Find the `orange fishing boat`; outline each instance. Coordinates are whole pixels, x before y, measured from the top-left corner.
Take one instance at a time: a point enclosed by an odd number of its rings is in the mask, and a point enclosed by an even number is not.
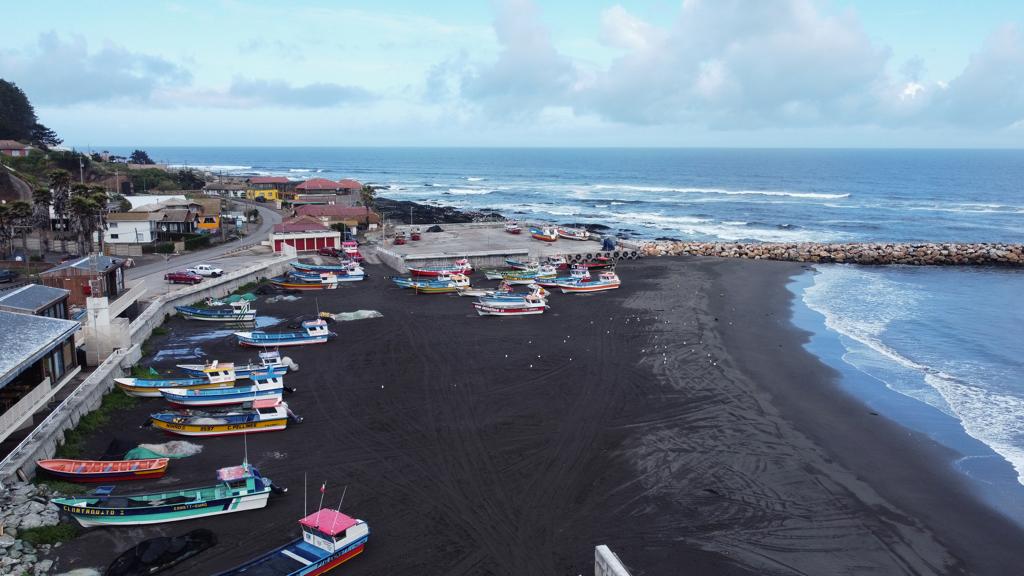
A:
[[[74,482],[102,482],[136,480],[159,478],[165,474],[169,463],[169,458],[108,461],[57,459],[46,459],[37,461],[37,465],[51,475]]]

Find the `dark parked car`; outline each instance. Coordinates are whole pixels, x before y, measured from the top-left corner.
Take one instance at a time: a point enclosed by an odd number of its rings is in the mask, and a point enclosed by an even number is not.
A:
[[[5,269],[0,269],[0,283],[9,283],[13,281],[17,278],[18,273],[11,270]]]
[[[177,283],[196,284],[202,281],[203,277],[197,274],[185,271],[178,271],[165,274],[164,279],[171,283]]]
[[[339,257],[340,255],[339,251],[335,248],[331,247],[325,247],[317,249],[317,254],[321,256],[332,257]]]

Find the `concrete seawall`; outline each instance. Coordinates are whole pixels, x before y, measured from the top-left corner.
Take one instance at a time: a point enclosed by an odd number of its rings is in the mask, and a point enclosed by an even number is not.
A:
[[[289,258],[277,258],[268,262],[263,262],[202,283],[162,296],[151,303],[149,307],[130,324],[131,344],[129,348],[116,350],[107,358],[0,463],[0,484],[16,481],[19,469],[26,478],[33,477],[36,469],[35,460],[53,457],[64,438],[65,431],[74,428],[83,416],[99,407],[103,397],[114,386],[114,378],[126,375],[142,357],[141,345],[165,320],[167,315],[175,313],[174,306],[191,304],[207,297],[222,298],[243,285],[260,279],[279,275],[289,268]]]
[[[819,263],[852,263],[870,265],[983,265],[1024,266],[1024,244],[974,243],[845,243],[839,244],[811,243],[744,243],[656,241],[645,243],[640,250],[644,256],[691,255],[736,258],[761,259]]]

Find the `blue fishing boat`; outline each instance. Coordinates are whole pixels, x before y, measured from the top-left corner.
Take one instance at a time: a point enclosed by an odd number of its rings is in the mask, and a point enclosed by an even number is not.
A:
[[[314,273],[304,273],[293,271],[284,275],[270,279],[271,284],[283,289],[292,290],[315,290],[336,289],[340,278],[336,274],[328,272]]]
[[[288,372],[289,368],[282,359],[279,352],[275,350],[273,351],[259,352],[260,363],[249,362],[243,365],[235,364],[234,367],[236,380],[248,379],[254,376],[283,376]],[[207,368],[215,363],[199,364],[178,364],[177,367],[191,376],[202,376]]]
[[[324,508],[299,520],[302,537],[216,576],[314,576],[323,574],[363,552],[369,533],[369,527],[365,521],[348,516],[335,510]]]
[[[284,386],[282,377],[258,376],[253,378],[252,384],[241,386],[234,386],[227,388],[203,389],[161,388],[160,392],[164,399],[177,406],[192,407],[224,406],[251,402],[256,403],[269,403],[273,405],[279,404],[283,399]]]
[[[337,272],[310,271],[296,270],[289,272],[288,276],[294,279],[314,282],[322,278],[323,275],[330,274],[334,276],[337,282],[345,282],[360,281],[365,279],[365,271],[357,265],[347,271]]]
[[[301,322],[302,332],[270,332],[256,331],[235,333],[240,345],[256,347],[276,347],[326,343],[330,339],[337,335],[329,330],[327,322],[322,319]]]
[[[186,306],[175,306],[176,311],[186,318],[207,321],[236,322],[255,322],[257,311],[251,307],[248,300],[239,300],[230,304],[229,307],[213,308],[205,308]]]
[[[177,490],[165,492],[117,496],[107,494],[56,498],[52,500],[61,510],[71,515],[84,527],[111,525],[124,526],[161,523],[256,509],[265,507],[272,491],[283,491],[273,485],[270,479],[260,475],[257,469],[246,462],[239,466],[224,468],[217,471],[218,485]]]
[[[204,367],[202,376],[179,378],[146,378],[122,377],[114,379],[116,386],[130,396],[143,397],[161,397],[160,388],[177,388],[194,389],[231,387],[235,381],[236,377],[233,364],[215,362]]]
[[[325,272],[346,273],[357,269],[362,270],[360,266],[354,262],[343,262],[336,265],[322,265],[297,262],[291,262],[293,268],[298,271],[309,272]]]
[[[301,423],[301,418],[295,416],[289,411],[287,403],[281,402],[274,404],[274,400],[256,400],[251,407],[170,410],[150,414],[150,419],[152,426],[170,433],[186,436],[216,436],[284,430],[290,418]]]

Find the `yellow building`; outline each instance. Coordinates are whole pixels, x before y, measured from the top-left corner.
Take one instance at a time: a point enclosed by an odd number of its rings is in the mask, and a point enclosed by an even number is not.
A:
[[[248,189],[246,192],[246,198],[250,200],[255,200],[258,198],[262,198],[266,201],[271,202],[278,202],[281,198],[281,194],[279,190],[275,189]]]

